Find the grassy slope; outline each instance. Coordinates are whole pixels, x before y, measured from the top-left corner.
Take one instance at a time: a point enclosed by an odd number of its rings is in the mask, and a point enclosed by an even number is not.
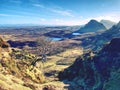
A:
[[[21,60],[17,61],[18,65],[16,68],[16,62],[15,64],[14,60],[6,61],[5,63],[6,67],[7,65],[8,71],[7,73],[9,74],[0,73],[0,90],[39,90],[46,86],[52,88],[57,88],[54,90],[58,90],[60,89],[69,86],[57,80],[56,82],[56,77],[59,71],[60,71],[66,68],[74,62],[75,58],[82,54],[82,49],[80,48],[74,48],[70,49],[67,49],[67,50],[56,55],[50,56],[48,57],[48,61],[42,64],[40,61],[38,64],[42,65],[43,69],[44,67],[44,72],[51,73],[53,71],[57,71],[50,76],[51,77],[46,77],[45,83],[41,84],[35,83],[28,79],[31,78],[33,81],[36,81],[36,77],[37,73],[35,73],[37,69],[38,70],[35,66],[34,70],[30,71],[29,68],[30,67],[23,66],[22,63],[25,64],[26,64],[28,63]],[[15,76],[11,75],[8,73],[9,71],[11,74],[11,71],[13,71],[17,74],[16,75],[21,77],[19,78]],[[22,76],[21,76],[22,74],[24,78],[25,76],[26,75],[27,75],[26,79],[22,80]],[[1,65],[1,70],[3,69]],[[43,77],[39,76],[41,77],[39,78],[45,78]],[[20,67],[22,68],[17,68]],[[38,72],[41,70],[37,71]],[[35,77],[35,80],[34,79]]]
[[[33,90],[31,89],[30,88],[23,85],[24,83],[22,80],[15,77],[11,75],[6,75],[0,74],[0,90]]]
[[[47,78],[46,81],[46,82],[53,81],[54,81],[55,77],[57,76],[58,72],[63,70],[72,64],[77,57],[83,54],[83,52],[82,48],[76,47],[78,48],[67,49],[67,50],[56,55],[50,56],[48,57],[48,61],[44,63],[44,72],[47,73],[53,74],[47,77],[45,78]]]

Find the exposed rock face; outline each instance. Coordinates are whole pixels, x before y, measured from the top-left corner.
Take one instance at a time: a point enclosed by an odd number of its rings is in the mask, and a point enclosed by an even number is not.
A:
[[[3,48],[7,48],[11,46],[1,38],[0,39],[0,47]]]
[[[10,51],[11,53],[10,45],[1,38],[0,39],[0,57],[1,61],[2,59],[6,60],[10,60]]]
[[[88,53],[76,59],[75,63],[73,65],[66,69],[62,72],[59,75],[60,80],[67,80],[72,81],[78,86],[76,87],[83,88],[80,90],[119,90],[120,86],[120,68],[120,47],[119,49],[120,42],[120,38],[116,38],[111,41],[110,44],[106,45],[101,51],[94,56],[92,58],[90,53]],[[76,89],[74,90],[78,90],[80,89]]]
[[[115,52],[119,52],[120,50],[119,45],[120,47],[120,38],[116,38],[112,40],[111,40],[110,44],[105,46],[102,51],[111,52],[111,53]]]
[[[80,28],[81,29],[75,32],[79,33],[83,33],[92,32],[96,32],[100,30],[106,30],[106,27],[101,23],[95,20],[90,20],[84,27]]]

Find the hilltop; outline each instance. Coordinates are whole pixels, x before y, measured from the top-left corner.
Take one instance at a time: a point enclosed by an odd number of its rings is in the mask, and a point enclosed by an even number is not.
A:
[[[92,19],[92,20],[89,21],[86,25],[82,27],[77,31],[75,32],[79,33],[83,33],[92,32],[96,32],[102,30],[106,30],[106,27],[101,23],[97,21]]]

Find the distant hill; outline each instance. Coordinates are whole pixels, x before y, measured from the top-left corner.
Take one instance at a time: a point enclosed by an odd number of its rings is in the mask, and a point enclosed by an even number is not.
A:
[[[103,36],[107,39],[111,40],[111,39],[116,37],[120,37],[120,21],[119,23],[115,25],[111,28],[102,34],[100,35]]]
[[[68,38],[72,37],[71,32],[72,31],[66,30],[56,30],[43,34],[46,36],[51,37],[62,38],[66,38],[67,37]]]
[[[106,31],[105,31],[102,33],[98,35],[88,37],[87,39],[85,38],[81,39],[82,43],[82,46],[87,48],[88,47],[92,49],[97,50],[99,49],[100,50],[102,46],[114,38],[120,38],[120,21],[119,23],[115,25],[111,28]]]
[[[120,68],[120,47],[119,49],[120,42],[120,38],[114,38],[116,39],[112,39],[112,41],[107,45],[99,52],[97,54],[93,54],[92,52],[87,53],[76,59],[76,60],[73,65],[72,65],[59,74],[60,81],[61,80],[67,80],[72,82],[70,86],[74,88],[71,90],[119,90],[120,86]]]
[[[77,31],[75,32],[78,33],[83,33],[92,32],[96,32],[102,30],[106,30],[106,27],[101,23],[95,20],[90,20],[86,25],[82,27]]]
[[[113,25],[117,24],[115,22],[108,20],[101,20],[100,22],[108,29],[110,29]]]

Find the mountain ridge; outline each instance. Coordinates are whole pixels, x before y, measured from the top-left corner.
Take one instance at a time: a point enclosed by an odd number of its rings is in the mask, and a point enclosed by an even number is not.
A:
[[[102,30],[106,30],[106,27],[101,23],[93,19],[91,20],[86,24],[84,24],[86,25],[80,28],[80,29],[75,32],[77,33],[83,33],[92,32],[96,32]]]
[[[108,20],[104,20],[104,19],[100,21],[107,29],[110,29],[113,25],[117,24],[115,22]]]

